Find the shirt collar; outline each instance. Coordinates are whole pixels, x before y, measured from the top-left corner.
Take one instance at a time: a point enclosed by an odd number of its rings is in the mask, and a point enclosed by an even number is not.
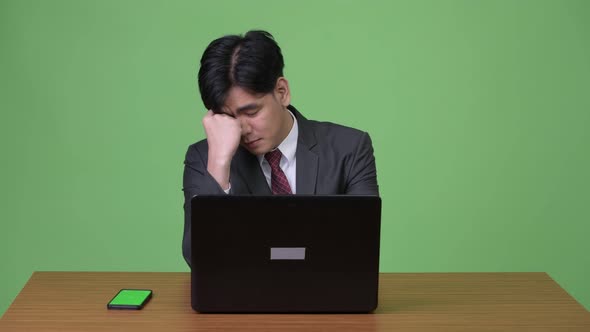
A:
[[[296,118],[290,110],[288,110],[293,119],[293,125],[289,133],[285,139],[281,142],[277,148],[281,151],[282,155],[287,159],[287,163],[291,163],[295,158],[297,145],[298,135],[298,124]],[[265,160],[264,155],[258,155],[257,157],[261,165]]]

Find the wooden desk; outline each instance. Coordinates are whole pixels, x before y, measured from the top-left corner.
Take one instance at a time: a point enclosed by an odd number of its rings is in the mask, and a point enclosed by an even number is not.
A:
[[[417,274],[385,273],[380,276],[379,308],[374,314],[314,314],[310,315],[260,314],[197,314],[190,308],[190,273],[123,273],[91,272],[35,272],[0,321],[0,331],[230,331],[474,331],[590,331],[590,314],[545,273],[439,273]],[[120,288],[148,288],[154,290],[154,297],[141,311],[115,311],[106,309],[106,304]]]

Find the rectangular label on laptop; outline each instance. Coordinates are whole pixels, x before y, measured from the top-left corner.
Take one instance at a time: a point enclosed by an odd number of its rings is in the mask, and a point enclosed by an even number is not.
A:
[[[282,248],[275,247],[271,247],[270,258],[272,260],[305,260],[305,247],[280,247]]]

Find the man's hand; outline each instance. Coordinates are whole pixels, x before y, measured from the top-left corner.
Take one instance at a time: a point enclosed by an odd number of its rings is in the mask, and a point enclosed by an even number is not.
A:
[[[202,121],[207,136],[208,146],[208,159],[207,170],[225,191],[229,188],[229,174],[231,161],[239,145],[241,137],[241,126],[238,120],[226,114],[216,114],[209,110],[204,117]]]

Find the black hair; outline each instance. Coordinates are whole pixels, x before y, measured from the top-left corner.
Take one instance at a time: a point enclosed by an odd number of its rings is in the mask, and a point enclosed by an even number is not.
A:
[[[243,88],[252,93],[269,93],[274,89],[277,79],[283,75],[284,62],[280,47],[269,32],[254,30],[247,32],[244,36],[238,35],[227,35],[211,42],[205,50],[201,59],[198,77],[199,88],[202,100],[206,108],[212,110],[216,113],[220,113],[230,88],[236,86]]]

